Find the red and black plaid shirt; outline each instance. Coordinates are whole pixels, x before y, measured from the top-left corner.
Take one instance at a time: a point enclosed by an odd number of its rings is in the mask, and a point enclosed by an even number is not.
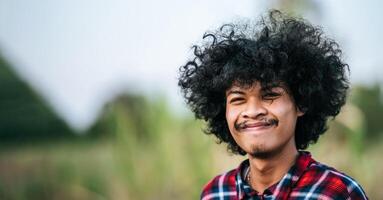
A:
[[[316,199],[323,200],[345,200],[368,199],[360,185],[354,180],[348,176],[332,168],[315,161],[311,157],[310,153],[301,151],[295,165],[291,167],[287,174],[277,183],[268,188],[261,194],[251,188],[245,180],[244,176],[249,168],[249,159],[242,162],[238,168],[218,176],[213,179],[205,186],[201,195],[201,200],[239,200],[246,199],[283,200],[287,199],[292,200],[312,200]]]

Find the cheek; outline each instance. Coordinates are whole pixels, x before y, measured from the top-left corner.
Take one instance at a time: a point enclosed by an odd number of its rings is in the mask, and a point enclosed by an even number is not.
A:
[[[288,124],[293,123],[295,122],[298,114],[294,106],[290,105],[292,106],[277,106],[273,109],[273,113],[278,117],[281,122],[288,123]]]
[[[235,121],[237,120],[240,113],[240,110],[238,109],[234,109],[233,107],[227,106],[226,109],[226,120],[230,129],[234,126]]]
[[[284,108],[279,108],[281,107],[274,109],[273,113],[281,118],[284,118],[290,115],[292,115],[292,110]]]

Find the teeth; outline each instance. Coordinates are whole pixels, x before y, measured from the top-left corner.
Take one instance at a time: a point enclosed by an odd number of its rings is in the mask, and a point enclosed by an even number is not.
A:
[[[266,125],[266,123],[259,126],[270,126],[272,124],[267,123]],[[251,125],[246,125],[247,129],[249,127],[256,127]],[[259,127],[258,125],[257,127]]]

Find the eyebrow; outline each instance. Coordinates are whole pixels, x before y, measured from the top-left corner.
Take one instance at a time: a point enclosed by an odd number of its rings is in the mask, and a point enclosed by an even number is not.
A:
[[[275,87],[267,88],[263,89],[263,91],[274,92],[278,93],[282,93],[286,92],[286,88],[281,86],[277,86]]]
[[[228,96],[232,94],[236,94],[243,95],[246,93],[240,90],[237,90],[233,89],[235,90],[231,90],[225,95]]]

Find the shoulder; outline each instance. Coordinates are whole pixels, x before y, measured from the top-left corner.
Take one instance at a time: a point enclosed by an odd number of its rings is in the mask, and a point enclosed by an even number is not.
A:
[[[332,198],[357,199],[367,199],[365,193],[360,185],[354,179],[347,175],[333,168],[318,162],[312,163],[304,174],[299,182],[299,186],[303,187],[313,195],[321,195]]]
[[[235,196],[236,194],[236,178],[238,171],[238,169],[234,169],[219,175],[210,180],[203,188],[201,195],[201,199],[204,200],[212,200],[218,198],[224,197]]]

